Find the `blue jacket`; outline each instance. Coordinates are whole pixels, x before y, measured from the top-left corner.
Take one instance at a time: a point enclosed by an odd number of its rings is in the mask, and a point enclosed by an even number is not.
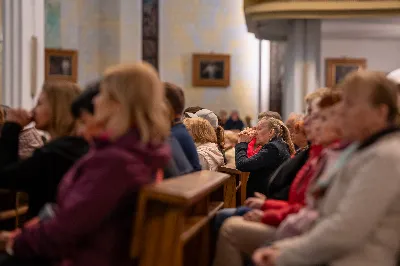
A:
[[[200,171],[201,169],[200,162],[199,164],[199,159],[196,147],[192,138],[186,128],[182,123],[178,123],[174,125],[173,125],[171,129],[172,136],[176,138],[176,139],[179,143],[184,153],[191,164],[195,172],[196,171]]]

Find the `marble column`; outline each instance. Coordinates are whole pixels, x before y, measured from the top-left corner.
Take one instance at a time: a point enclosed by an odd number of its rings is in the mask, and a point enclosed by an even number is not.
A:
[[[9,106],[14,107],[32,108],[39,93],[44,80],[44,0],[3,0],[2,6],[3,24],[3,61],[2,70],[3,78],[2,83],[3,87],[2,96],[2,103]],[[32,37],[36,37],[37,41],[36,50],[36,62],[31,62],[32,58]],[[31,68],[35,68],[33,72]],[[34,95],[31,94],[36,91]]]
[[[317,89],[320,85],[320,72],[321,20],[292,20],[290,28],[287,37],[287,46],[285,64],[285,79],[283,89],[283,117],[287,118],[290,112],[295,112],[300,113],[304,111],[304,98],[306,94]]]

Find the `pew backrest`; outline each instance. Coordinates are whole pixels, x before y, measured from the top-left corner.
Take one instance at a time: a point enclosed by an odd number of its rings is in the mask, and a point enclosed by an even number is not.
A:
[[[224,205],[224,195],[223,191],[224,185],[230,176],[223,173],[208,171],[201,171],[170,179],[144,187],[140,192],[132,239],[131,256],[139,260],[139,266],[153,266],[164,265],[179,266],[186,265],[184,257],[192,257],[192,261],[197,259],[203,260],[206,265],[210,257],[203,252],[199,253],[199,248],[203,251],[210,248],[209,235],[210,221]],[[195,259],[191,256],[199,256]]]

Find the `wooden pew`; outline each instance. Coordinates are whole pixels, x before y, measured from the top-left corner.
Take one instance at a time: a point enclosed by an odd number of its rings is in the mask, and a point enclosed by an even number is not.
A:
[[[236,169],[235,165],[227,165],[219,167],[218,171],[224,173],[229,174],[232,178],[229,180],[234,180],[234,191],[227,183],[226,188],[226,193],[229,195],[225,198],[229,201],[227,202],[225,208],[232,208],[244,205],[244,201],[246,200],[246,190],[249,173],[247,172],[242,172]]]
[[[133,233],[133,239],[131,249],[131,256],[139,260],[139,266],[181,266],[185,265],[196,266],[205,266],[210,264],[213,246],[210,237],[210,221],[224,205],[224,184],[229,179],[229,175],[223,173],[207,171],[201,171],[168,180],[143,188],[140,193]]]

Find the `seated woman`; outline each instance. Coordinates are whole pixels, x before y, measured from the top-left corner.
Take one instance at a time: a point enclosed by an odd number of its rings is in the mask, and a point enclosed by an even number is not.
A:
[[[208,121],[202,118],[186,118],[183,122],[187,128],[193,139],[196,145],[201,165],[203,170],[217,171],[218,167],[224,165],[224,160],[223,155],[219,149],[217,143],[217,137],[214,129]]]
[[[19,150],[18,154],[20,159],[25,159],[31,156],[34,151],[39,148],[43,146],[43,140],[41,136],[37,130],[34,126],[27,126],[20,132],[19,139]],[[0,105],[0,126],[3,126],[6,120],[7,112],[10,108],[6,106],[2,105],[1,107]]]
[[[59,182],[63,176],[76,161],[88,151],[88,143],[82,138],[76,136],[76,122],[70,111],[71,102],[80,94],[80,89],[76,84],[64,81],[49,81],[44,84],[36,106],[33,110],[31,116],[27,111],[10,109],[7,114],[6,121],[3,127],[0,142],[0,188],[12,189],[27,192],[29,196],[29,205],[28,218],[35,217],[46,202],[55,202],[56,198],[56,193]],[[35,151],[31,156],[24,160],[19,160],[18,152],[19,148],[19,135],[23,128],[34,120],[37,129],[45,131],[49,133],[51,137],[51,141]]]
[[[154,173],[169,160],[170,148],[164,144],[170,132],[170,122],[168,118],[162,83],[153,67],[144,63],[133,65],[117,65],[106,70],[99,94],[95,99],[95,118],[98,123],[104,125],[104,134],[94,140],[94,145],[87,155],[71,168],[60,185],[58,197],[58,208],[53,217],[46,221],[31,226],[10,239],[7,244],[7,252],[18,258],[30,259],[36,257],[41,257],[57,261],[57,265],[86,265],[107,266],[111,265],[130,266],[132,262],[129,256],[129,246],[131,235],[132,220],[135,212],[137,196],[141,186],[152,182]]]
[[[256,145],[259,150],[254,156],[248,157],[248,145],[252,138],[252,137],[245,134],[239,136],[239,142],[235,148],[236,168],[241,171],[250,173],[249,179],[247,183],[247,189],[246,193],[247,197],[254,196],[255,192],[265,193],[268,182],[270,177],[275,170],[295,152],[293,144],[290,138],[289,132],[285,125],[279,120],[273,118],[263,119],[258,122],[256,133],[257,144]]]
[[[206,109],[202,109],[200,110],[199,110],[194,113],[187,112],[184,114],[190,118],[200,117],[208,121],[214,129],[217,137],[217,144],[220,151],[223,154],[224,158],[224,163],[227,164],[224,152],[224,130],[218,123],[219,120],[217,116],[213,111]],[[192,107],[193,110],[196,110],[197,107]],[[190,109],[192,108],[188,108],[186,110]]]
[[[344,140],[359,143],[357,150],[342,170],[337,173],[323,199],[317,207],[320,216],[315,225],[306,233],[299,236],[275,242],[272,247],[262,248],[256,251],[252,257],[258,266],[273,265],[380,265],[384,266],[395,265],[400,245],[400,168],[398,163],[400,159],[400,129],[394,125],[397,114],[396,86],[381,73],[366,71],[358,71],[347,76],[341,85],[344,91],[343,96],[342,116],[340,125]]]

